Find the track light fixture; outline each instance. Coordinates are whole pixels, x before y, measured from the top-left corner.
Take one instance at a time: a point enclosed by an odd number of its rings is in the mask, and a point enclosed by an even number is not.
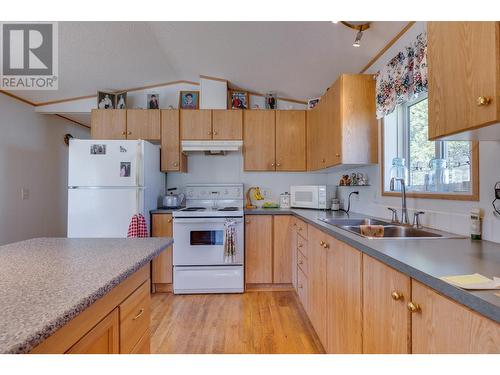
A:
[[[355,42],[354,40],[353,47],[360,47],[361,44],[360,44],[363,33],[360,29],[356,35]]]
[[[360,47],[361,44],[361,40],[363,36],[363,32],[369,28],[371,23],[372,22],[364,21],[340,21],[343,25],[355,30],[357,30],[357,32],[353,45],[353,47]]]

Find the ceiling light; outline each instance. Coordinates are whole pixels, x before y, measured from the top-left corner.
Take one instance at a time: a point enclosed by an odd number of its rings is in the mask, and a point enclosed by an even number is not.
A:
[[[353,47],[360,47],[361,37],[362,39],[363,34],[362,30],[359,30],[357,34],[356,35],[355,42],[354,40]]]

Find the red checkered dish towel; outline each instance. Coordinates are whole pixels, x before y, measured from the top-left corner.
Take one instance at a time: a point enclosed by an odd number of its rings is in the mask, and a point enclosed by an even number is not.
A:
[[[130,238],[142,238],[149,237],[146,220],[142,214],[135,214],[131,219],[131,221],[129,225],[127,237]]]

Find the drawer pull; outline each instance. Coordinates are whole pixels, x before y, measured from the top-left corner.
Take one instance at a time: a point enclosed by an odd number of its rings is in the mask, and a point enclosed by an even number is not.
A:
[[[391,294],[392,299],[397,301],[398,300],[404,299],[404,296],[401,292],[393,291]]]
[[[320,241],[320,246],[324,246],[325,244],[325,242],[324,241]]]
[[[301,265],[303,264],[303,261],[301,260],[300,259],[298,264]]]
[[[418,304],[411,302],[410,301],[407,305],[408,310],[412,313],[420,312],[421,310],[421,306]]]
[[[131,320],[136,320],[142,316],[145,310],[144,308],[141,308],[138,314],[139,315],[137,315]]]
[[[327,243],[323,243],[323,248],[327,249],[328,247],[329,249],[329,244]]]
[[[302,242],[301,244],[300,242],[298,245],[299,248],[302,248],[303,246]]]
[[[480,106],[486,106],[490,104],[491,103],[491,99],[490,97],[480,96],[477,100],[477,105]]]

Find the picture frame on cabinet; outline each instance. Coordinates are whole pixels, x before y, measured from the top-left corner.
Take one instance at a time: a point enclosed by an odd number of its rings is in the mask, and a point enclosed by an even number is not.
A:
[[[277,109],[277,96],[275,92],[267,92],[265,96],[265,108],[268,109]]]
[[[148,94],[147,95],[147,109],[159,109],[160,105],[159,106],[160,100],[159,94],[155,93],[150,93]]]
[[[319,97],[317,98],[308,99],[307,109],[311,109],[315,108],[315,106],[319,103],[320,99]]]
[[[116,94],[112,92],[98,91],[97,98],[97,108],[100,109],[115,109],[116,101]]]
[[[182,109],[199,109],[199,103],[200,91],[180,91],[179,94],[179,108]]]
[[[127,107],[127,92],[120,92],[115,94],[116,96],[116,103],[115,108],[118,109],[126,109]]]
[[[249,107],[249,93],[245,91],[237,90],[228,90],[228,107],[231,109],[248,109]]]

